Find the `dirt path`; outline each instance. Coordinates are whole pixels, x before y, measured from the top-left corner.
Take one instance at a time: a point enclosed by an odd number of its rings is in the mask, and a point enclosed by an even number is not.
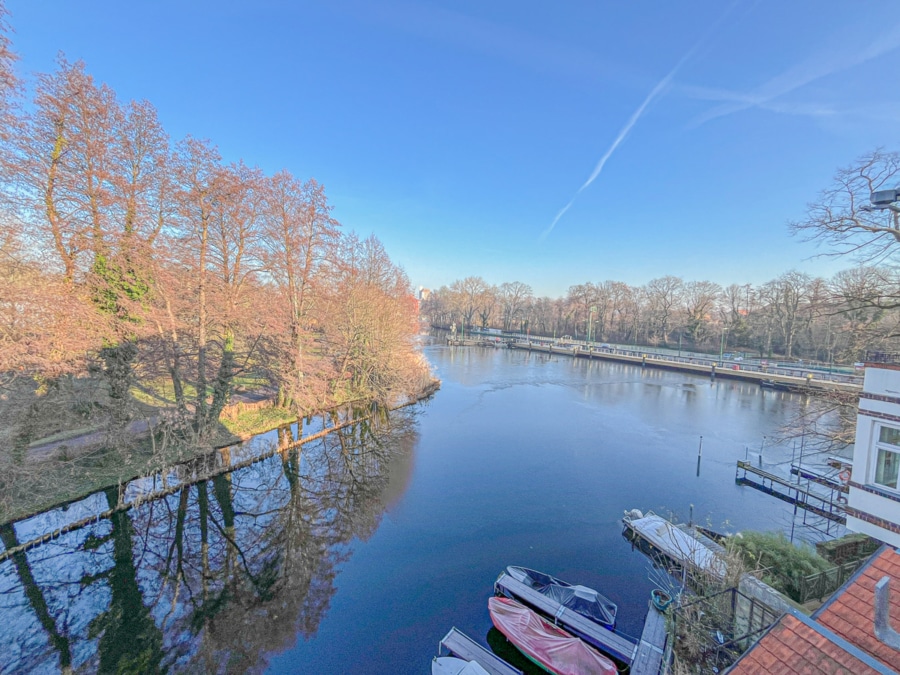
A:
[[[56,441],[29,446],[25,459],[30,462],[38,462],[53,459],[64,447],[69,456],[80,454],[86,449],[101,445],[107,440],[108,431],[99,430]],[[120,433],[130,435],[135,438],[139,438],[149,435],[151,429],[159,423],[159,415],[146,418],[134,420]],[[234,405],[240,403],[255,403],[272,398],[272,392],[268,390],[258,390],[232,394],[229,405]]]

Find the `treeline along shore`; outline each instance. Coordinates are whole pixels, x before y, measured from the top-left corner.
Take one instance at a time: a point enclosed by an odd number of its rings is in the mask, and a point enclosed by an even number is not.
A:
[[[418,306],[408,279],[374,236],[363,238],[340,228],[321,183],[283,171],[270,175],[242,160],[226,163],[211,140],[170,138],[149,101],[122,101],[111,87],[93,78],[85,64],[59,57],[55,71],[20,80],[8,25],[0,33],[0,356],[0,521],[20,501],[67,483],[78,494],[89,484],[115,482],[139,464],[174,458],[351,401],[375,401],[387,407],[432,385],[432,376],[415,343]],[[71,438],[50,459],[52,470],[28,460],[29,448]],[[154,434],[140,445],[130,442],[136,420],[145,420]],[[105,436],[87,452],[74,439],[92,433]],[[247,414],[226,413],[238,394]]]

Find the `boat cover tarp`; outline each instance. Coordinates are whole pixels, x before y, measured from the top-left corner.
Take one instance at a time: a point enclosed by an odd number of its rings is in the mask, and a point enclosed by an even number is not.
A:
[[[540,618],[537,614],[515,601],[504,597],[493,597],[488,600],[490,616],[495,627],[502,633],[521,651],[544,668],[559,675],[616,675],[617,671],[614,663],[579,639]]]
[[[588,587],[569,584],[549,575],[522,567],[509,566],[506,571],[514,578],[552,599],[561,605],[604,626],[611,628],[615,626],[617,610],[617,605],[595,590]]]
[[[687,563],[701,570],[709,572],[720,577],[724,576],[725,567],[723,561],[717,557],[716,553],[700,541],[677,527],[667,520],[655,514],[651,514],[641,518],[630,521],[630,527],[640,536],[669,557],[680,563]]]

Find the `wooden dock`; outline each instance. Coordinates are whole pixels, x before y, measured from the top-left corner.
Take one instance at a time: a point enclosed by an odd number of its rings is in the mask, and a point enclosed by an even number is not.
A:
[[[631,675],[658,675],[663,662],[667,637],[665,615],[657,610],[651,604],[647,615],[635,658],[630,670]]]
[[[846,523],[845,513],[840,500],[845,490],[842,486],[825,485],[831,489],[831,496],[826,496],[813,491],[809,488],[792,482],[753,466],[747,461],[738,461],[735,480],[736,484],[749,486],[829,520],[842,524]]]
[[[523,675],[523,671],[512,666],[498,657],[490,651],[457,629],[453,627],[439,643],[438,654],[447,653],[452,656],[468,661],[474,661],[480,665],[491,675]]]
[[[629,666],[634,662],[638,649],[638,642],[618,632],[609,630],[577,613],[570,610],[528,586],[518,581],[504,572],[495,583],[495,593],[517,600],[539,613],[551,618],[556,624],[622,663]]]

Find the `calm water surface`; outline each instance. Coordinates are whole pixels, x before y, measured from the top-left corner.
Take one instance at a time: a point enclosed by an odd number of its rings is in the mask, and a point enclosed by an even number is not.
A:
[[[518,351],[432,346],[425,350],[444,386],[429,402],[393,416],[390,425],[359,425],[212,480],[190,483],[196,464],[169,477],[188,488],[87,526],[0,563],[0,672],[119,671],[382,673],[427,673],[439,639],[454,625],[484,643],[491,625],[486,606],[494,578],[508,563],[532,567],[601,590],[619,605],[619,628],[639,634],[653,581],[645,558],[622,538],[620,516],[633,507],[687,518],[693,504],[694,519],[732,528],[790,529],[788,505],[734,483],[735,460],[758,454],[763,435],[772,435],[804,401],[800,398],[738,382]],[[117,502],[114,487],[68,508],[0,529],[5,548]],[[763,452],[767,468],[784,471],[790,448],[769,447]],[[273,432],[250,444],[257,450],[278,440]],[[704,436],[701,475],[696,476],[699,436]],[[239,448],[214,460],[220,465],[242,455]]]

